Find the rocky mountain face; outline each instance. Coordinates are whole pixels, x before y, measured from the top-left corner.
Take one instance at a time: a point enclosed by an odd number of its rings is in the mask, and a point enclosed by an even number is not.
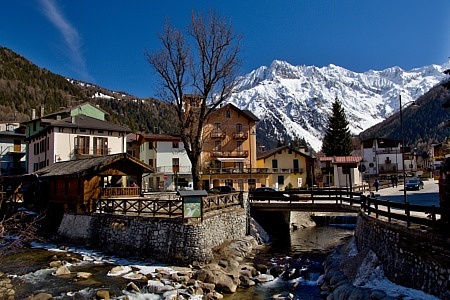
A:
[[[384,120],[400,109],[399,96],[402,95],[402,105],[406,106],[410,103],[426,93],[434,86],[441,82],[447,76],[442,72],[450,67],[450,62],[443,65],[431,65],[406,71],[398,67],[394,67],[379,71],[372,70],[362,73],[356,73],[338,66],[332,65],[319,68],[314,66],[293,66],[286,62],[280,61],[274,61],[269,67],[263,66],[240,78],[237,88],[230,101],[241,109],[248,109],[261,119],[258,125],[258,139],[263,144],[269,147],[277,140],[305,139],[315,151],[320,150],[332,105],[336,98],[341,101],[353,134],[357,134]]]

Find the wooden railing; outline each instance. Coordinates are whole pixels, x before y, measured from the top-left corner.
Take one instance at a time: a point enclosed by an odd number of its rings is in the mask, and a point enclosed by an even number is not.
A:
[[[171,218],[183,216],[183,203],[181,198],[165,200],[139,197],[140,198],[108,198],[110,199],[101,198],[94,201],[94,213],[116,214],[137,216],[158,217],[166,217]],[[238,192],[237,193],[221,194],[208,196],[203,198],[203,213],[232,206],[242,205],[243,201],[242,193]]]
[[[295,202],[306,202],[311,201],[310,203],[314,204],[316,202],[325,201],[329,202],[332,201],[338,204],[349,203],[347,204],[351,205],[359,203],[359,198],[362,194],[358,192],[352,192],[345,189],[337,188],[326,188],[328,189],[305,190],[292,190],[272,192],[257,193],[251,192],[249,194],[249,202],[262,201],[267,201],[269,204],[272,201],[279,201],[292,203]]]
[[[100,197],[104,198],[119,197],[135,197],[140,195],[140,188],[138,187],[106,187],[100,189]]]
[[[410,202],[402,203],[377,199],[362,195],[361,200],[361,211],[369,215],[374,214],[376,218],[383,217],[387,218],[388,222],[392,222],[392,220],[397,220],[406,222],[406,226],[410,227],[412,223],[425,226],[433,231],[437,231],[437,219],[443,215],[450,215],[450,210],[434,206],[427,206],[410,204]]]

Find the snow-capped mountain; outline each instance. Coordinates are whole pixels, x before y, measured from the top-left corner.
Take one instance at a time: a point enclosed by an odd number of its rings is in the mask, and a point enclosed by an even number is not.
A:
[[[286,62],[275,60],[269,67],[263,66],[240,78],[235,92],[229,101],[241,109],[248,109],[261,119],[258,125],[258,136],[269,137],[273,140],[298,137],[304,138],[316,152],[321,149],[322,140],[332,108],[333,103],[336,97],[341,101],[349,123],[351,132],[356,134],[382,121],[400,109],[399,95],[402,94],[402,105],[404,106],[421,96],[446,77],[443,71],[450,68],[450,62],[443,65],[431,65],[406,71],[398,67],[394,67],[379,71],[372,70],[362,73],[358,73],[333,65],[319,68],[314,66],[293,66]]]

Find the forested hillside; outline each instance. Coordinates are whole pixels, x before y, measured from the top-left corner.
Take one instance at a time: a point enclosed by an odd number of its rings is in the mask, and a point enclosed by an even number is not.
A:
[[[405,143],[407,146],[416,147],[422,150],[433,143],[441,142],[446,138],[450,136],[450,127],[448,127],[450,116],[450,110],[443,107],[443,104],[450,99],[450,90],[441,85],[437,85],[424,95],[415,101],[415,105],[408,104],[404,105],[403,114]],[[370,138],[382,137],[387,138],[401,140],[402,138],[401,132],[400,113],[396,113],[384,121],[359,134],[362,140]]]
[[[36,66],[25,58],[4,47],[0,47],[0,120],[13,120],[22,121],[29,120],[31,109],[37,109],[44,104],[46,114],[56,111],[62,108],[86,101],[97,104],[111,115],[106,118],[112,122],[130,127],[134,132],[142,129],[152,132],[156,126],[162,133],[175,133],[174,116],[170,104],[151,98],[138,98],[123,92],[112,91],[90,84],[74,80],[69,80],[62,76],[54,74],[47,70]]]

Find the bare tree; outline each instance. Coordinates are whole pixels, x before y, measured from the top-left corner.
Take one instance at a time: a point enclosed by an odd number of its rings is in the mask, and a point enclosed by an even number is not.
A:
[[[166,21],[164,29],[158,36],[163,48],[157,51],[147,51],[146,56],[151,66],[159,76],[161,89],[159,94],[163,100],[173,103],[177,113],[178,131],[192,165],[192,173],[195,190],[200,188],[200,157],[203,146],[202,129],[209,115],[227,99],[235,86],[235,81],[241,62],[238,56],[240,49],[242,37],[234,33],[230,22],[213,11],[205,17],[199,13],[192,13],[190,25],[188,25],[186,39],[183,33]]]

